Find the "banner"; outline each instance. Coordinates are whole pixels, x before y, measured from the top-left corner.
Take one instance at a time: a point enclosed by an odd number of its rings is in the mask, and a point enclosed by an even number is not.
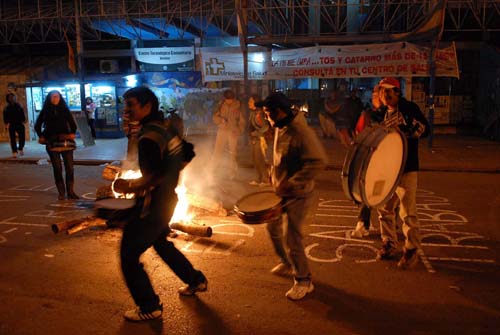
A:
[[[139,68],[143,71],[194,71],[194,46],[189,46],[187,47],[172,47],[150,48],[134,48],[135,59],[140,63]]]
[[[319,78],[350,78],[394,76],[399,77],[424,77],[429,76],[429,57],[431,51],[429,47],[424,47],[405,42],[396,43],[341,46],[321,46],[287,50],[272,51],[272,63],[267,72],[267,79]],[[454,42],[451,46],[441,48],[437,51],[436,62],[436,76],[445,77],[458,77],[458,67]]]
[[[429,77],[429,58],[431,49],[405,42],[394,43],[339,46],[320,46],[296,49],[280,50],[273,50],[271,60],[268,52],[249,52],[248,73],[248,80],[282,80],[300,78],[358,78],[394,76],[399,77]],[[243,80],[243,57],[239,48],[229,48],[212,51],[202,48],[203,82],[231,80]],[[455,45],[455,43],[438,49],[436,59],[436,77],[459,77]]]
[[[203,71],[203,82],[224,81],[235,81],[244,80],[243,65],[243,55],[239,47],[233,48],[202,48],[201,51]],[[270,52],[261,51],[248,52],[248,80],[261,80],[266,79],[266,69],[270,60]]]

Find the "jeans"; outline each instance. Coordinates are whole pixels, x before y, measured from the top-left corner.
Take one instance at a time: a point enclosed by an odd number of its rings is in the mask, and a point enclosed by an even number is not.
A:
[[[370,223],[371,211],[370,207],[367,206],[363,204],[361,204],[360,211],[358,217],[358,221],[362,221],[364,224],[365,229],[367,229],[367,231],[370,227]]]
[[[12,153],[17,153],[18,150],[22,151],[24,147],[25,143],[25,128],[23,124],[10,124],[9,127],[9,132],[10,142]],[[17,146],[16,135],[16,133],[19,139],[19,146]]]
[[[213,161],[212,163],[214,166],[220,162],[222,157],[222,153],[225,148],[226,144],[227,144],[229,150],[230,160],[230,170],[228,175],[230,179],[234,179],[236,176],[238,168],[237,161],[237,148],[239,135],[230,130],[226,129],[219,129],[216,136],[214,152],[212,157]]]
[[[388,241],[397,242],[396,223],[395,224],[396,212],[396,208],[399,202],[400,207],[399,214],[403,222],[402,230],[405,237],[404,249],[409,249],[420,248],[420,242],[419,223],[417,217],[416,201],[417,181],[418,172],[414,171],[403,174],[395,193],[387,203],[382,207],[378,209],[379,219],[381,226],[381,237],[384,242]]]
[[[269,175],[266,163],[261,144],[259,136],[255,138],[251,138],[252,154],[253,162],[255,167],[256,173],[256,177],[257,175],[256,181],[260,183],[269,183]]]
[[[283,199],[283,202],[293,200],[282,209],[287,215],[288,220],[284,232],[283,216],[278,220],[267,223],[267,228],[276,253],[284,264],[292,264],[294,268],[296,280],[310,280],[311,275],[302,240],[303,236],[302,229],[305,222],[308,210],[312,203],[312,196],[304,198]],[[289,256],[286,252],[284,242],[286,239],[286,246],[289,250]]]
[[[206,279],[201,272],[194,269],[192,265],[186,257],[177,249],[173,243],[167,240],[167,236],[169,231],[168,223],[160,219],[163,215],[150,215],[143,218],[139,218],[139,213],[137,213],[134,220],[129,222],[124,228],[120,248],[121,268],[128,288],[136,305],[140,307],[142,312],[149,312],[158,308],[160,301],[153,288],[140,260],[141,256],[151,245],[161,258],[174,272],[182,281],[189,285],[196,285]],[[169,218],[172,215],[176,202],[164,210],[170,210]]]
[[[64,163],[66,179],[66,188],[73,190],[74,178],[74,171],[73,150],[61,151],[62,152],[51,151],[47,149],[47,152],[51,161],[52,169],[53,167],[53,173],[56,185],[60,194],[64,194],[64,182],[62,174],[61,156],[62,156]]]

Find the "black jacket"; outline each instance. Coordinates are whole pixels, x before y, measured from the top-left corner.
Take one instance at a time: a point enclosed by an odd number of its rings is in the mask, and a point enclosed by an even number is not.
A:
[[[405,124],[400,124],[399,129],[406,135],[407,143],[407,160],[404,169],[404,173],[415,171],[419,171],[418,142],[418,138],[411,137],[414,132],[414,119],[425,125],[425,129],[420,138],[427,137],[430,131],[429,123],[424,115],[416,104],[400,96],[398,104],[398,109],[405,121]]]
[[[63,109],[58,106],[50,106],[49,108],[43,109],[38,116],[35,124],[34,128],[36,132],[39,137],[44,137],[48,139],[54,138],[58,135],[67,134],[72,134],[76,133],[77,127],[76,123],[71,113],[67,108]]]
[[[20,104],[16,103],[12,104],[8,104],[5,108],[3,112],[4,125],[5,124],[11,124],[13,125],[22,124],[26,121],[26,117],[23,109]]]

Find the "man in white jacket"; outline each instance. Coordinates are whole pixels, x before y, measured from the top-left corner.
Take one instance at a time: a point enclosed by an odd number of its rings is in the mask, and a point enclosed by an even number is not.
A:
[[[229,90],[224,91],[224,99],[217,109],[213,116],[213,121],[218,127],[213,156],[214,159],[213,166],[219,164],[222,158],[222,153],[227,144],[229,150],[231,163],[229,175],[229,179],[235,179],[237,172],[237,147],[239,136],[243,133],[245,126],[245,117],[242,115],[240,102],[236,99],[233,91],[228,89]]]

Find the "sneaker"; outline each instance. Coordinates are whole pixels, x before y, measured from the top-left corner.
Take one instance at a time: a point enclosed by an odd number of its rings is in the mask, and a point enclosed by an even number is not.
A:
[[[290,264],[280,263],[274,267],[270,272],[275,275],[280,276],[292,276],[293,274],[293,269],[291,265]]]
[[[365,228],[364,223],[363,221],[358,221],[356,227],[351,233],[351,237],[360,238],[362,238],[369,235],[369,231]]]
[[[12,154],[12,158],[17,158],[17,152],[13,152]]]
[[[20,155],[18,156],[24,156],[24,154],[23,150],[19,150],[18,154]]]
[[[196,294],[198,292],[203,292],[207,291],[208,287],[208,282],[206,278],[203,278],[203,281],[194,286],[188,285],[179,288],[178,293],[183,296],[192,296]]]
[[[409,269],[413,267],[417,264],[418,260],[418,252],[417,254],[418,248],[413,248],[415,249],[405,249],[404,252],[403,256],[400,260],[397,265],[400,268],[404,270]]]
[[[160,304],[156,309],[150,312],[142,312],[139,306],[134,309],[129,310],[124,313],[124,318],[129,321],[134,321],[134,322],[151,320],[156,319],[161,317],[163,309],[163,306]]]
[[[259,186],[260,183],[256,182],[258,181],[252,180],[253,181],[249,182],[249,185],[254,186]]]
[[[310,293],[314,290],[314,286],[310,280],[302,281],[300,281],[294,280],[294,284],[291,289],[286,292],[286,297],[291,300],[298,300],[302,299],[309,293]]]
[[[382,247],[378,252],[378,259],[385,260],[393,259],[395,257],[397,250],[396,246],[395,246],[394,242],[390,241],[385,241],[382,246]]]

